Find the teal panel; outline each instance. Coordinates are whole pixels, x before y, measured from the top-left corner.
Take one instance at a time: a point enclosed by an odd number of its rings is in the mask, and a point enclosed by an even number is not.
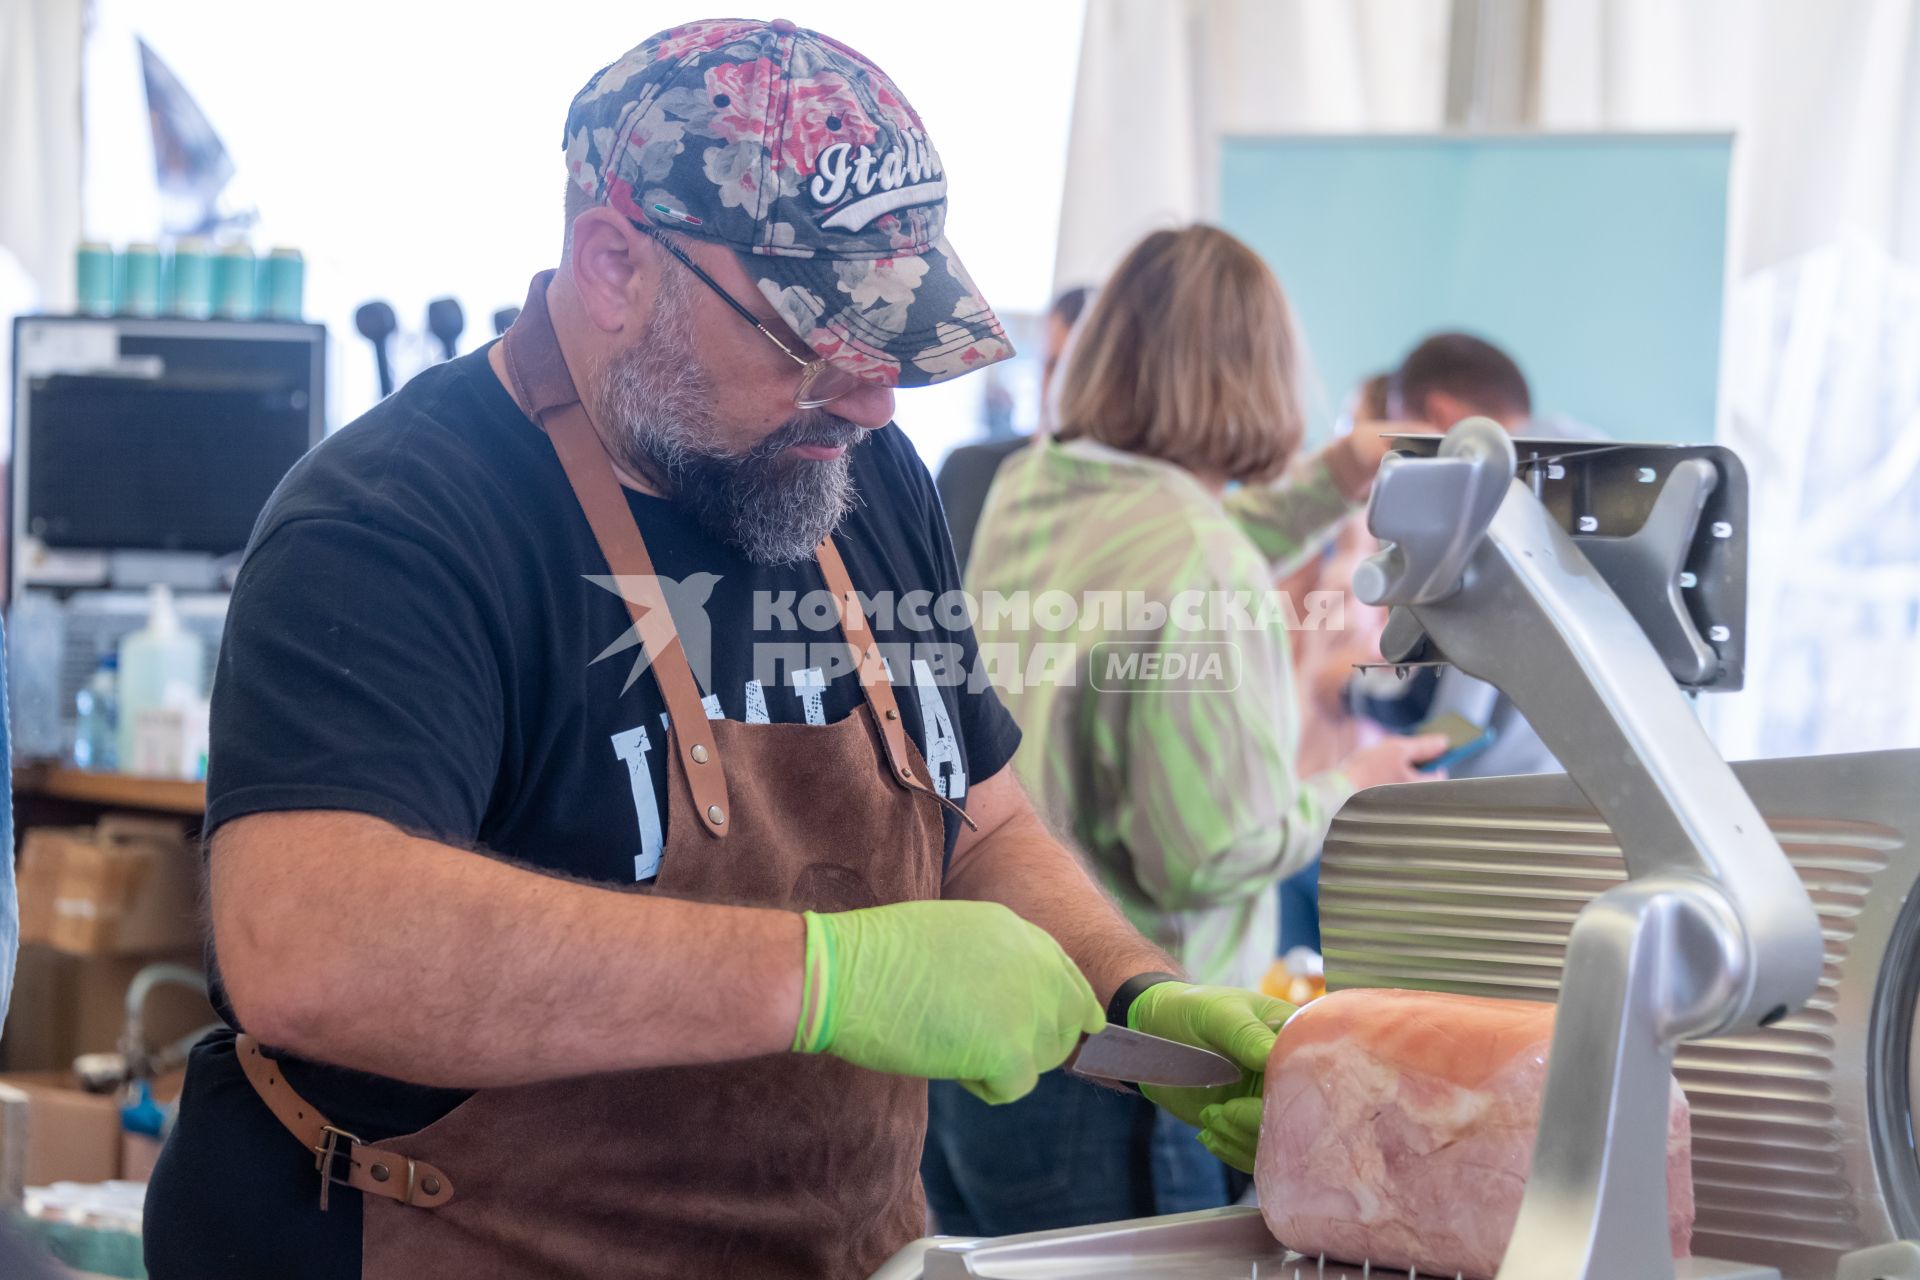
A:
[[[1259,251],[1280,276],[1300,319],[1319,392],[1308,396],[1314,434],[1323,438],[1350,388],[1367,375],[1391,368],[1423,335],[1446,328],[1473,331],[1508,349],[1530,377],[1537,415],[1567,415],[1618,439],[1697,443],[1713,437],[1724,270],[1730,135],[1247,137],[1226,140],[1222,160],[1221,222]]]

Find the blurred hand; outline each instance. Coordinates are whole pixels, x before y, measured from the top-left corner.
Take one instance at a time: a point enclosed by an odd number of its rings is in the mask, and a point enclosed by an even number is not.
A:
[[[1442,733],[1391,737],[1347,757],[1338,767],[1358,790],[1380,785],[1445,778],[1445,771],[1420,772],[1418,765],[1447,753],[1451,741]]]
[[[1382,663],[1377,643],[1347,645],[1327,656],[1311,674],[1306,682],[1307,690],[1316,710],[1322,715],[1338,720],[1346,720],[1352,716],[1347,690],[1354,677],[1356,665]],[[1349,613],[1360,606],[1348,601]]]
[[[1385,455],[1393,448],[1388,436],[1406,434],[1441,434],[1433,424],[1417,420],[1367,420],[1355,422],[1350,433],[1329,446],[1328,461],[1337,482],[1349,498],[1356,501],[1366,495]]]

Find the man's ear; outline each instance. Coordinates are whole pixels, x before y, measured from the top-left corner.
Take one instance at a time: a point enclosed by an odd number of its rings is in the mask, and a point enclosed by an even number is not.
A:
[[[587,316],[598,329],[610,334],[620,333],[634,322],[654,269],[650,245],[616,210],[600,205],[581,214],[572,225],[571,258],[568,267]]]

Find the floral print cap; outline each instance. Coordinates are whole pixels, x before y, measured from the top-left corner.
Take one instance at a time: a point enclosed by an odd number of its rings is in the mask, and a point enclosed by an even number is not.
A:
[[[565,144],[570,176],[586,193],[629,217],[733,248],[766,300],[816,354],[872,383],[908,387],[940,382],[1009,357],[1013,345],[945,239],[946,181],[943,166],[914,109],[884,72],[846,45],[787,21],[724,20],[697,21],[656,34],[595,75],[574,99],[567,118]]]

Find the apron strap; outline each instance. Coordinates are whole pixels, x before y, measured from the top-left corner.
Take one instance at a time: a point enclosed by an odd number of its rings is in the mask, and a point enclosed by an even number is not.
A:
[[[978,829],[964,809],[948,800],[920,779],[913,770],[907,736],[896,701],[894,688],[836,544],[830,534],[817,547],[817,559],[823,578],[836,602],[843,634],[853,654],[861,688],[880,733],[889,776],[902,788],[927,793],[955,812],[971,828]]]
[[[543,272],[533,280],[525,306],[503,339],[508,371],[515,388],[551,441],[647,653],[672,723],[670,737],[705,830],[713,837],[725,837],[730,808],[727,784],[706,711],[648,552],[611,463],[580,399],[547,314],[546,291],[553,272]]]
[[[437,1167],[368,1144],[336,1126],[288,1085],[278,1064],[264,1054],[253,1037],[243,1033],[236,1037],[235,1049],[246,1078],[275,1117],[315,1156],[315,1166],[320,1175],[320,1209],[327,1209],[331,1185],[339,1184],[415,1207],[436,1208],[453,1199],[453,1182]]]

